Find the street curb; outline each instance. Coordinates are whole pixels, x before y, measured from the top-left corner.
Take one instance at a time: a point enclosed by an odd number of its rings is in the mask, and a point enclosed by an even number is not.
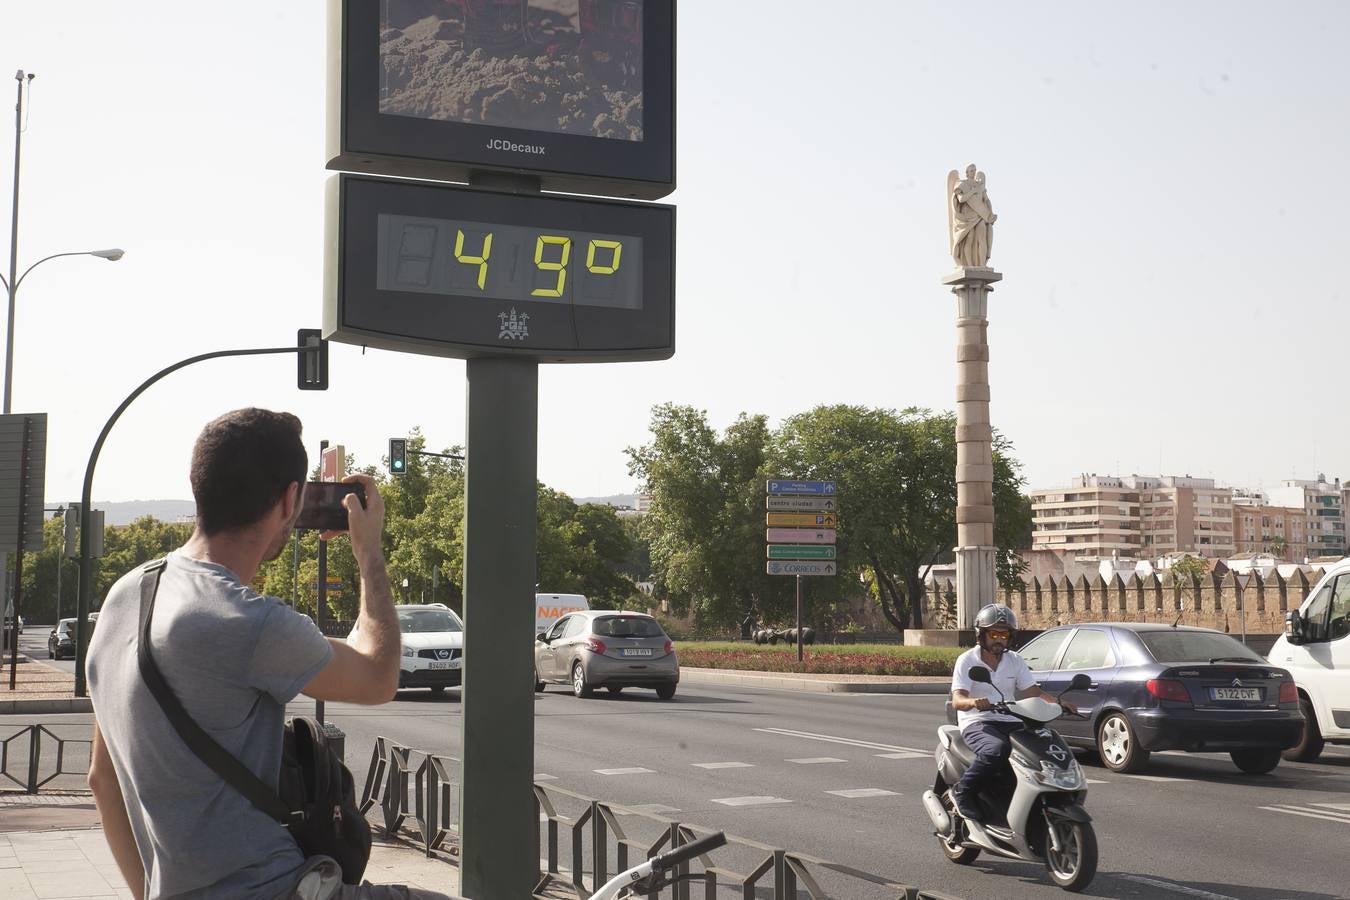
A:
[[[918,682],[853,682],[823,678],[815,679],[804,679],[797,677],[784,677],[772,674],[746,673],[723,670],[696,670],[681,668],[681,682],[694,682],[708,684],[739,684],[781,690],[828,693],[906,694],[937,695],[950,694],[950,681]]]
[[[28,715],[43,714],[92,713],[92,702],[89,697],[84,698],[38,699],[0,700],[0,714],[24,714]]]

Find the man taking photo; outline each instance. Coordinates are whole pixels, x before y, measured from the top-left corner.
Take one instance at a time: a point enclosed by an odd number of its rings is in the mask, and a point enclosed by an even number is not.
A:
[[[308,617],[249,587],[263,562],[275,559],[284,549],[301,508],[308,464],[299,420],[291,414],[250,408],[228,413],[207,424],[194,445],[190,479],[196,504],[196,527],[186,544],[169,554],[159,582],[150,636],[154,662],[190,717],[219,744],[275,791],[281,763],[285,705],[300,693],[317,700],[379,705],[393,698],[399,674],[400,632],[381,548],[384,505],[374,480],[362,474],[346,478],[364,487],[366,506],[354,495],[345,498],[352,550],[361,574],[358,638],[351,643],[325,638]],[[445,897],[401,886],[343,885],[339,864],[324,855],[306,859],[290,833],[202,762],[177,733],[139,673],[138,656],[141,568],[122,577],[109,591],[87,655],[87,671],[95,718],[89,779],[106,837],[122,875],[137,898],[282,898],[374,900]]]

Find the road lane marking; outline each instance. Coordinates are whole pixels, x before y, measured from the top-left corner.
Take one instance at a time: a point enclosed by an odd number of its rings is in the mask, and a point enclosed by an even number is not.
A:
[[[1311,803],[1310,806],[1319,807],[1332,810],[1346,812],[1350,812],[1350,803]]]
[[[729,806],[737,807],[788,803],[792,801],[783,798],[768,796],[744,796],[715,799],[710,801]]]
[[[859,789],[853,789],[826,791],[825,793],[850,799],[889,796],[899,796],[898,792],[875,788],[861,788]]]
[[[619,815],[630,815],[634,814],[647,815],[664,815],[681,812],[680,809],[657,803],[652,803],[620,807],[616,806],[611,808]]]
[[[1153,782],[1165,783],[1166,782],[1177,782],[1190,781],[1191,779],[1166,776],[1146,775],[1127,775],[1128,778]]]
[[[754,767],[753,764],[743,762],[731,761],[726,762],[694,763],[690,765],[704,769],[720,769],[743,768]]]
[[[893,759],[913,759],[920,758],[927,759],[931,757],[930,753],[915,751],[900,751],[902,752],[880,753],[874,755],[880,758]]]
[[[557,776],[545,773],[535,773],[534,778],[535,781],[546,781],[557,780]]]
[[[1268,806],[1258,807],[1259,809],[1335,822],[1350,825],[1350,814],[1306,807],[1290,806]]]
[[[626,768],[616,768],[600,769],[592,770],[597,774],[610,776],[615,775],[646,774],[655,774],[654,770],[641,767],[628,767]]]
[[[785,759],[786,762],[798,764],[817,764],[846,762],[846,760],[832,757],[815,757],[813,758],[803,758]]]
[[[1107,784],[1112,783],[1108,781],[1092,779],[1086,779],[1087,784]]]
[[[777,728],[755,728],[754,731],[782,736],[796,737],[882,751],[915,753],[927,756],[931,751],[918,748],[900,746],[816,733]]]
[[[1160,879],[1156,879],[1143,876],[1120,873],[1117,877],[1173,892],[1180,893],[1205,900],[1238,900],[1228,895],[1219,894]]]

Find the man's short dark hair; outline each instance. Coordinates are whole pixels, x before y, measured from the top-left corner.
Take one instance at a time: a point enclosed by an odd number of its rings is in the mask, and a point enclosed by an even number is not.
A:
[[[207,424],[199,436],[193,450],[190,475],[199,527],[206,536],[245,527],[258,523],[283,495],[292,482],[304,483],[308,466],[307,456],[301,438],[302,423],[294,414],[247,407],[227,413]]]

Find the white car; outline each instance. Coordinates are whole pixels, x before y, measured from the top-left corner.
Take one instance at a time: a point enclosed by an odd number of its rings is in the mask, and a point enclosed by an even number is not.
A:
[[[1326,743],[1350,744],[1350,560],[1343,560],[1328,569],[1300,608],[1287,612],[1285,633],[1278,638],[1267,657],[1270,662],[1290,671],[1297,686],[1300,705],[1306,723],[1301,741],[1284,752],[1285,759],[1304,762],[1316,761]]]
[[[463,655],[463,623],[456,613],[443,604],[396,605],[401,632],[402,652],[400,663],[399,689],[427,687],[435,694],[461,684]],[[354,628],[347,640],[351,642],[358,630]]]

